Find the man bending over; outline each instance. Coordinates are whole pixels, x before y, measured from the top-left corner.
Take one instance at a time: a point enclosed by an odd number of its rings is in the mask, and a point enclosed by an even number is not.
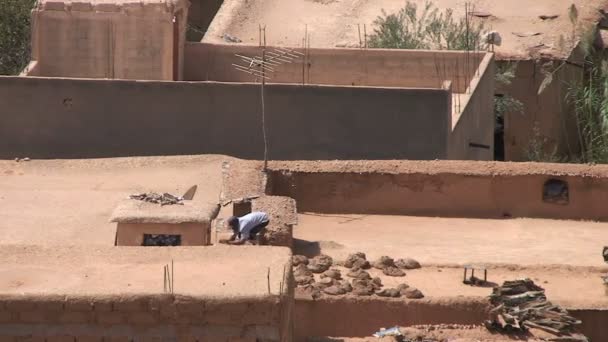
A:
[[[228,244],[237,245],[243,244],[248,241],[255,241],[262,229],[268,225],[269,221],[268,215],[263,212],[253,212],[241,217],[232,216],[228,218],[226,222],[228,227],[232,229],[233,233],[232,237],[227,242]]]

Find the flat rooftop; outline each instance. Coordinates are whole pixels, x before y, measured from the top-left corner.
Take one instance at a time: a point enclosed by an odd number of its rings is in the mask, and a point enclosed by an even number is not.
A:
[[[210,298],[227,297],[236,298],[245,297],[249,298],[264,297],[268,295],[268,272],[270,272],[270,287],[272,293],[278,294],[280,289],[285,267],[290,267],[290,252],[288,248],[276,247],[244,246],[184,247],[165,248],[144,247],[60,246],[28,246],[4,245],[0,250],[0,259],[4,261],[0,273],[0,295],[51,295],[92,296],[101,295],[106,296],[130,294],[163,294],[163,266],[174,262],[174,288],[176,294]]]
[[[0,244],[72,245],[77,244],[113,246],[115,237],[116,223],[110,223],[112,212],[120,202],[132,194],[152,191],[159,193],[166,192],[176,195],[183,195],[193,184],[198,186],[193,202],[218,203],[222,181],[221,170],[222,162],[232,158],[224,156],[205,155],[203,156],[145,157],[98,159],[62,160],[0,161],[0,205],[2,209],[2,219],[0,223]]]
[[[310,47],[358,47],[359,42],[358,25],[366,24],[368,34],[373,32],[374,22],[384,9],[388,13],[395,13],[406,4],[403,0],[385,0],[363,1],[341,0],[261,0],[257,1],[237,0],[225,0],[224,4],[216,16],[203,40],[210,42],[224,42],[222,35],[229,34],[238,38],[245,43],[257,44],[259,38],[258,28],[260,24],[266,25],[267,44],[297,47],[302,45],[306,26],[310,37]],[[495,49],[499,56],[529,56],[531,51],[557,56],[568,55],[572,47],[571,41],[572,29],[568,14],[568,7],[573,3],[578,7],[580,22],[596,21],[598,15],[597,10],[608,5],[607,0],[540,0],[536,1],[522,0],[503,1],[493,0],[471,1],[475,11],[488,13],[492,16],[484,20],[487,29],[498,31],[502,37],[503,44]],[[433,0],[433,4],[440,9],[452,8],[457,16],[464,16],[464,2],[457,0]],[[539,19],[541,15],[558,15],[556,19],[548,20]],[[564,47],[559,46],[560,36],[564,36],[566,43]],[[421,0],[416,0],[420,8],[425,3]]]
[[[348,254],[359,251],[366,253],[371,260],[386,254],[395,258],[412,257],[425,264],[451,264],[484,263],[498,264],[539,265],[606,266],[600,254],[603,247],[608,241],[608,223],[581,221],[517,218],[509,219],[481,219],[425,217],[378,215],[355,215],[299,213],[298,226],[294,228],[294,236],[298,248],[295,252],[312,253],[316,250],[339,259],[345,259]]]
[[[372,277],[379,277],[385,288],[394,288],[400,284],[405,283],[422,291],[426,299],[435,302],[449,302],[456,298],[466,298],[467,300],[485,302],[491,293],[493,284],[501,284],[505,281],[524,278],[530,278],[538,285],[544,288],[548,297],[551,301],[568,309],[603,310],[608,309],[608,298],[605,287],[601,278],[606,272],[608,268],[578,267],[551,265],[526,266],[512,265],[487,265],[488,286],[470,286],[462,283],[463,277],[463,267],[429,266],[423,264],[421,269],[405,270],[406,277],[390,277],[383,274],[381,270],[373,268],[367,270]],[[344,279],[351,279],[345,276],[350,270],[340,266],[332,267],[340,270]],[[474,276],[483,278],[483,271],[477,270]],[[372,300],[394,300],[374,296]],[[362,298],[354,295],[349,295],[354,300]],[[323,295],[329,299],[334,296]],[[395,300],[402,301],[407,299],[401,298]],[[315,275],[318,281],[320,275]]]

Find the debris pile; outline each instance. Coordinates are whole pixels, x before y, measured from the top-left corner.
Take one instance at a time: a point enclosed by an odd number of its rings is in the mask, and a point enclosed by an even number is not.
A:
[[[587,338],[574,332],[574,327],[582,322],[570,316],[566,310],[547,301],[544,289],[538,286],[530,279],[512,281],[505,281],[502,286],[495,287],[490,298],[493,307],[490,320],[486,321],[486,327],[490,330],[496,330],[506,332],[524,332],[531,328],[541,330],[557,336],[554,341],[586,342]]]
[[[314,298],[318,298],[323,293],[327,295],[342,295],[350,293],[357,296],[369,296],[376,295],[382,297],[398,298],[403,296],[409,299],[417,299],[425,297],[421,291],[404,283],[400,284],[395,288],[385,288],[380,277],[372,277],[368,271],[372,266],[364,253],[358,252],[348,256],[342,265],[348,269],[344,275],[339,269],[333,268],[334,262],[332,258],[322,254],[310,259],[301,255],[293,255],[292,260],[293,272],[296,284],[302,291],[309,294]],[[384,274],[391,275],[400,272],[405,275],[401,268],[411,269],[420,267],[419,263],[412,259],[400,259],[396,262],[391,258],[384,256],[374,263],[374,267],[382,270]],[[320,274],[316,280],[314,274]]]
[[[131,195],[128,198],[143,201],[151,203],[160,204],[161,206],[170,205],[183,205],[183,197],[177,197],[168,193],[159,194],[152,192],[148,193],[143,193]]]

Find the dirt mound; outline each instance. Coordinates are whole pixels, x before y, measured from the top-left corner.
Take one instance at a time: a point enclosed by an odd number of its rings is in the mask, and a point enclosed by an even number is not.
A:
[[[321,254],[309,260],[308,269],[312,271],[314,273],[321,273],[326,271],[331,267],[333,263],[333,259],[329,256]]]
[[[303,255],[293,255],[292,258],[292,266],[295,266],[293,267],[300,265],[300,264],[307,265],[309,264],[309,261],[307,257]]]
[[[330,278],[338,280],[341,280],[342,278],[340,270],[335,269],[331,269],[322,273],[320,277],[323,278]]]
[[[374,268],[382,270],[387,267],[396,267],[394,261],[394,259],[387,256],[381,256],[380,258],[375,261],[372,265]]]
[[[401,269],[416,269],[421,268],[421,267],[420,263],[416,260],[411,258],[400,258],[402,259],[397,259],[395,262],[395,266]]]
[[[323,293],[330,295],[342,295],[346,293],[345,289],[341,286],[337,285],[333,285],[323,289]]]
[[[382,269],[382,270],[385,275],[393,277],[402,277],[406,275],[406,273],[400,269],[394,266],[388,266]]]
[[[375,292],[376,295],[382,297],[388,297],[397,298],[401,296],[401,295],[400,291],[394,288],[386,288],[388,289],[383,289]]]
[[[423,293],[419,290],[413,287],[409,287],[400,291],[400,293],[409,299],[420,299],[424,297]]]
[[[344,266],[348,268],[353,268],[369,269],[371,266],[369,262],[370,261],[367,261],[365,253],[359,252],[357,252],[353,254],[350,254],[347,258],[344,263]]]

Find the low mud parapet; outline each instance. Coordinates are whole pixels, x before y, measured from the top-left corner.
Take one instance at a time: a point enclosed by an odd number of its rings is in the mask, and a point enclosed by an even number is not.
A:
[[[68,341],[101,340],[149,341],[158,340],[185,341],[214,341],[257,340],[282,342],[291,340],[294,296],[290,262],[291,253],[286,248],[257,246],[155,248],[151,247],[59,246],[48,247],[4,245],[0,252],[4,267],[0,272],[0,341],[20,341],[30,337],[36,340],[64,340]],[[168,274],[162,268],[170,265]]]
[[[266,193],[294,198],[300,212],[406,215],[481,218],[521,217],[563,219],[608,220],[608,214],[602,205],[608,198],[608,167],[604,166],[520,163],[440,161],[425,162],[421,161],[346,161],[316,162],[272,162]]]
[[[161,339],[224,341],[245,336],[253,339],[258,338],[274,341],[284,341],[281,337],[282,307],[279,297],[262,299],[240,299],[215,301],[204,298],[200,298],[168,295],[117,297],[93,297],[33,296],[0,296],[0,341],[24,338],[68,338],[73,341],[96,339],[152,340]],[[284,309],[289,309],[287,301]]]
[[[295,327],[296,339],[308,336],[329,336],[360,337],[369,336],[382,327],[389,327],[397,325],[404,326],[423,324],[481,324],[488,316],[489,309],[488,302],[484,298],[472,299],[453,298],[412,300],[379,298],[375,297],[359,297],[345,296],[343,297],[325,297],[315,300],[310,299],[296,298]]]
[[[304,341],[306,337],[334,336],[351,337],[362,337],[369,336],[382,327],[445,324],[480,325],[488,319],[490,307],[487,299],[483,297],[471,297],[467,298],[459,297],[433,298],[417,300],[392,299],[373,297],[355,297],[349,296],[331,297],[325,296],[319,299],[300,298],[296,297],[295,316],[295,341]],[[583,322],[578,330],[592,341],[604,341],[608,335],[608,328],[605,324],[608,320],[608,310],[602,309],[569,309],[570,314]]]

